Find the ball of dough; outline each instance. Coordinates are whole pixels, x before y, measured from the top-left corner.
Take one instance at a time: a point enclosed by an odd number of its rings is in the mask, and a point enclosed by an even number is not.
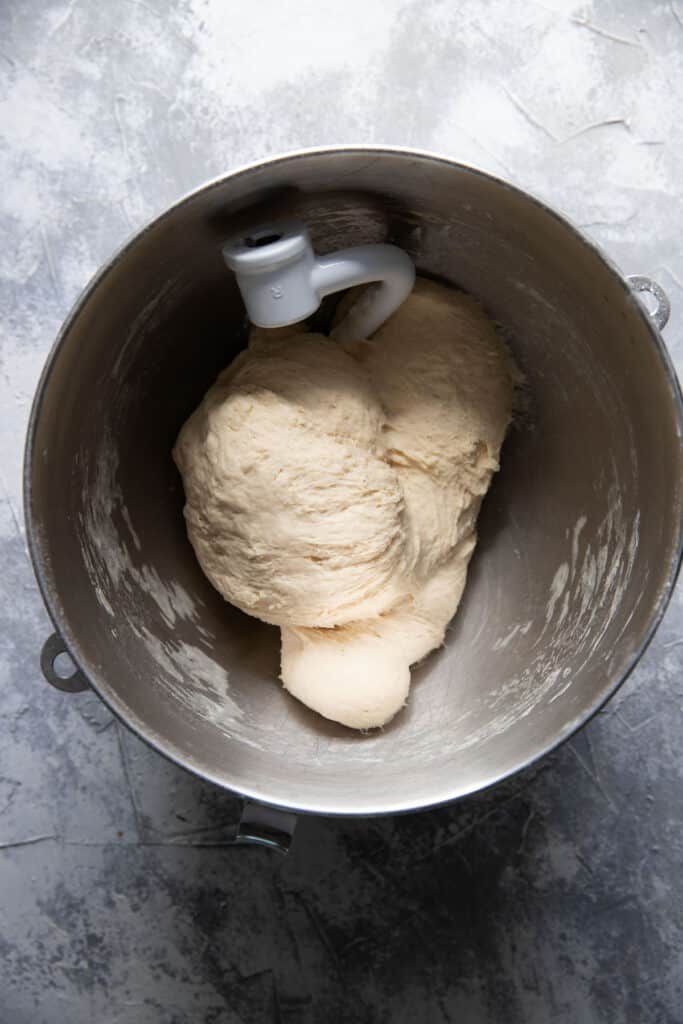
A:
[[[386,724],[407,701],[411,666],[441,644],[459,603],[476,537],[476,520],[481,501],[498,466],[499,453],[512,412],[514,366],[494,326],[477,304],[461,293],[418,278],[414,292],[373,338],[341,346],[317,334],[253,330],[249,345],[220,376],[181,431],[173,454],[185,482],[187,531],[204,572],[225,598],[249,614],[282,627],[282,681],[289,692],[320,714],[354,728],[365,729]]]
[[[387,722],[406,703],[410,685],[410,663],[401,650],[387,646],[381,635],[368,630],[349,627],[332,630],[303,630],[282,627],[281,675],[286,689],[296,698],[325,717],[359,730],[366,730]]]
[[[173,455],[185,482],[187,531],[205,574],[226,599],[248,613],[273,624],[327,627],[381,614],[405,592],[406,553],[403,494],[395,471],[383,458],[379,438],[385,417],[363,370],[352,357],[327,338],[312,334],[265,343],[239,357],[218,379],[180,433]]]

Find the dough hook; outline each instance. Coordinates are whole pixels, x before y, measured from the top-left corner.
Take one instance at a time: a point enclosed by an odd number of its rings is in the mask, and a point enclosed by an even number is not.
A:
[[[406,299],[414,286],[415,268],[409,256],[398,247],[387,244],[368,244],[348,248],[323,256],[316,256],[307,228],[299,221],[259,226],[241,237],[228,240],[221,249],[225,263],[234,272],[250,319],[257,326],[271,328],[287,326],[306,319],[316,311],[325,296],[358,285],[376,282],[376,286],[363,293],[331,333],[336,340],[356,340],[371,336]]]

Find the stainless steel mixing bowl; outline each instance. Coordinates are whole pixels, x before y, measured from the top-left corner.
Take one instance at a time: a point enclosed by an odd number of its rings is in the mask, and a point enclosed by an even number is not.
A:
[[[123,721],[161,752],[206,779],[262,802],[294,810],[346,814],[376,814],[421,808],[477,791],[531,763],[580,727],[609,697],[633,667],[659,622],[673,586],[681,553],[682,492],[681,401],[679,387],[655,323],[627,282],[578,230],[529,195],[473,168],[427,154],[378,148],[340,148],[299,153],[251,166],[207,185],[174,206],[133,239],[94,280],[73,310],[48,360],[35,400],[26,454],[26,511],[31,550],[40,586],[59,635],[43,651],[44,671],[59,683],[52,661],[65,645],[80,669],[63,687],[92,686]],[[245,343],[246,325],[237,289],[221,258],[221,243],[243,227],[283,217],[305,220],[318,253],[365,242],[391,241],[408,250],[420,270],[471,291],[503,326],[526,379],[523,407],[504,447],[502,468],[481,511],[480,538],[463,603],[443,647],[415,670],[410,704],[388,728],[362,736],[315,716],[286,695],[278,682],[278,632],[239,613],[214,593],[195,562],[182,519],[183,493],[170,453],[177,431],[213,379]],[[663,324],[666,313],[661,295],[654,316]]]

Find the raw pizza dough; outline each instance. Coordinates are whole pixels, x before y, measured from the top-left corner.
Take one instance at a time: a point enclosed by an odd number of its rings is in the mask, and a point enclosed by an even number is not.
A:
[[[220,593],[245,612],[282,628],[282,681],[289,692],[323,716],[361,730],[385,724],[406,704],[412,665],[440,645],[459,603],[476,537],[476,521],[480,503],[498,466],[500,448],[512,414],[514,366],[491,320],[464,294],[419,278],[412,294],[371,340],[339,344],[320,334],[253,329],[248,346],[218,378],[180,432],[173,454],[185,484],[187,532],[203,571]]]

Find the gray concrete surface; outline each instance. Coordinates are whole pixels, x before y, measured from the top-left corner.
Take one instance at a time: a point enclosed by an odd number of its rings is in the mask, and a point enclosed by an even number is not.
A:
[[[652,274],[670,293],[674,312],[665,336],[680,367],[683,360],[683,2],[440,0],[239,3],[214,0],[123,0],[116,2],[5,0],[0,5],[0,565],[0,1024],[237,1024],[241,1022],[451,1022],[672,1024],[683,1019],[682,635],[683,607],[679,591],[650,650],[615,700],[580,735],[538,766],[495,791],[453,807],[400,819],[371,821],[303,820],[290,858],[221,845],[239,812],[235,799],[188,776],[142,746],[91,696],[62,697],[41,682],[36,656],[49,628],[29,567],[22,522],[20,472],[24,431],[37,376],[60,322],[87,279],[131,231],[202,180],[277,150],[343,141],[398,143],[442,151],[506,176],[558,206],[598,240],[626,272]]]

